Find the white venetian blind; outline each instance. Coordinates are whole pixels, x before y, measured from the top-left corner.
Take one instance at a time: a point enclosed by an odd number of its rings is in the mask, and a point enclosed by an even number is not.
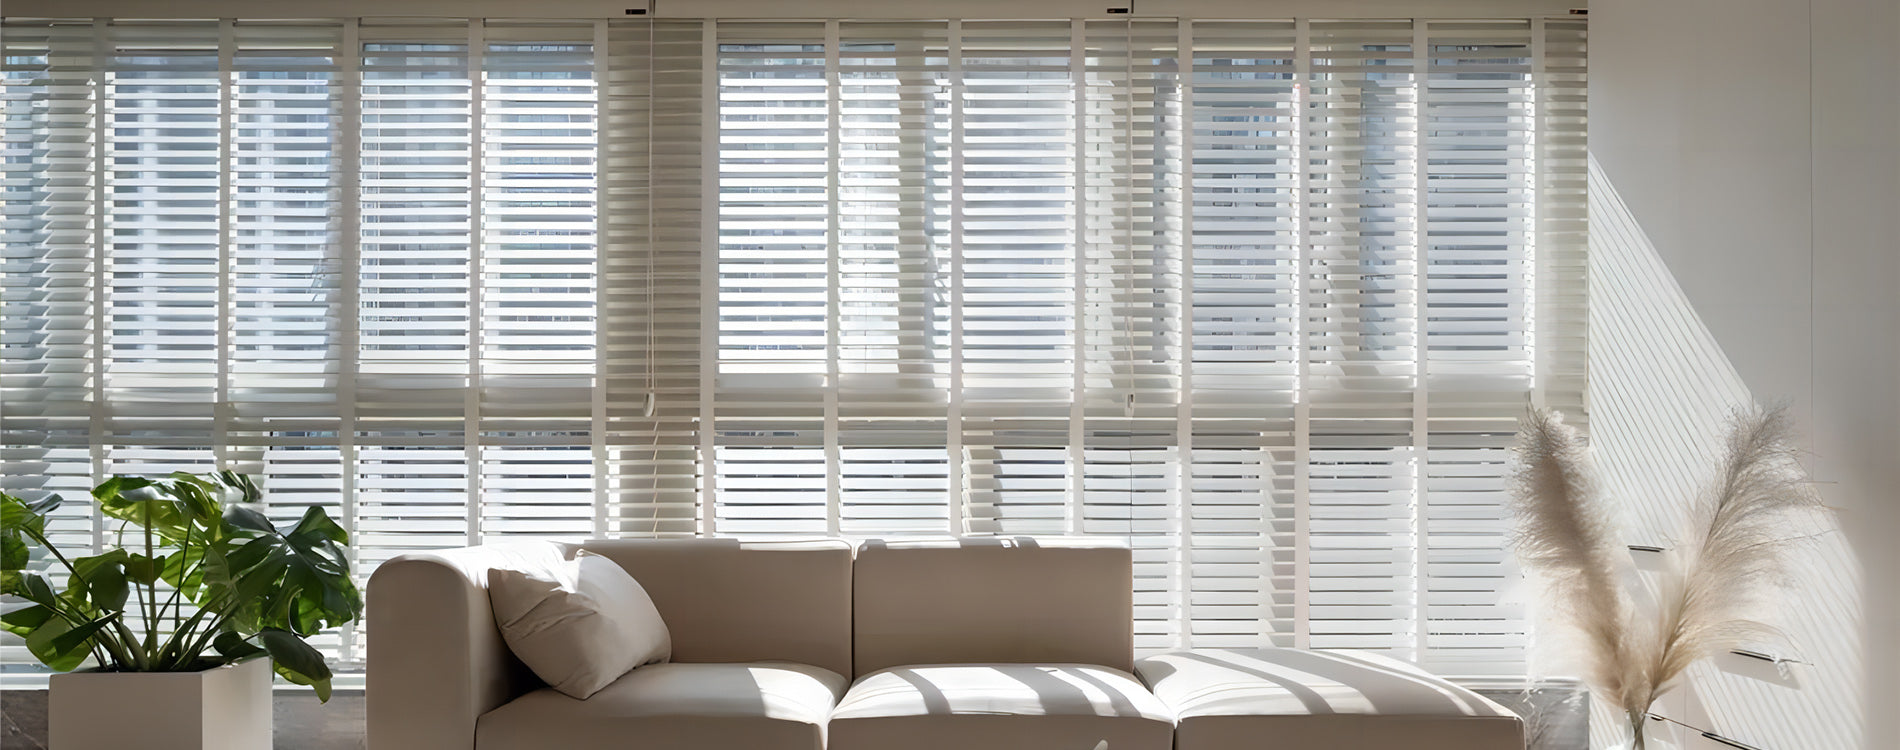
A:
[[[481,190],[478,306],[481,314],[478,377],[482,518],[479,533],[485,538],[519,535],[580,540],[594,535],[593,393],[597,375],[599,239],[597,192],[599,101],[595,78],[596,29],[592,23],[489,23],[480,29],[482,52],[481,130],[478,139]]]
[[[220,28],[217,24],[115,23],[106,29],[102,111],[106,166],[101,189],[109,200],[104,229],[103,341],[104,435],[108,473],[163,473],[176,470],[208,470],[213,464],[227,375],[223,352],[226,293],[223,270],[228,262],[221,216],[225,202]]]
[[[226,413],[220,419],[219,464],[256,476],[270,490],[268,514],[276,524],[293,524],[313,505],[348,524],[352,522],[342,430],[348,403],[338,379],[345,354],[336,320],[346,279],[341,246],[343,161],[354,149],[339,136],[344,102],[355,94],[344,79],[344,24],[245,22],[222,24],[219,51],[224,80],[224,261],[223,362]],[[315,644],[351,657],[353,632]]]
[[[97,249],[102,243],[101,146],[98,88],[102,30],[87,22],[0,27],[0,248],[0,441],[0,489],[24,497],[49,492],[82,498],[93,483],[97,394],[101,349],[97,346],[104,321],[100,308],[105,277]],[[49,536],[59,543],[86,546],[94,541],[95,521],[84,503],[63,506],[49,527]]]
[[[354,318],[351,372],[356,518],[354,541],[362,564],[369,567],[405,550],[462,546],[479,541],[481,479],[478,378],[473,353],[482,334],[475,282],[479,269],[476,130],[473,81],[480,64],[481,37],[469,23],[365,24],[360,25],[359,185],[353,308],[344,313]]]
[[[0,491],[32,499],[55,493],[74,498],[84,497],[102,450],[92,440],[102,416],[93,410],[100,350],[96,348],[99,292],[104,280],[94,248],[99,247],[102,207],[97,189],[101,162],[96,81],[101,58],[100,30],[87,22],[0,28],[0,270]],[[88,549],[104,526],[83,502],[64,505],[48,520],[48,537],[69,549]],[[0,666],[34,662],[21,638],[0,635]]]
[[[1406,20],[1194,21],[719,24],[721,118],[718,389],[719,531],[1079,533],[1119,536],[1137,549],[1137,612],[1143,646],[1280,644],[1377,649],[1458,671],[1509,670],[1522,660],[1523,617],[1504,601],[1503,477],[1513,419],[1529,400],[1571,397],[1577,381],[1546,381],[1573,366],[1580,347],[1536,327],[1539,309],[1564,327],[1577,308],[1574,238],[1539,228],[1540,212],[1573,212],[1576,193],[1545,195],[1541,136],[1561,150],[1580,130],[1540,131],[1537,36],[1556,33],[1540,20],[1434,22]]]
[[[837,427],[839,531],[847,535],[941,534],[949,529],[950,463],[947,448],[948,317],[951,313],[946,205],[950,187],[943,182],[951,149],[945,138],[951,113],[947,24],[930,22],[896,23],[844,22],[838,24],[837,94],[839,98],[837,264]]]
[[[1077,287],[1078,183],[1078,58],[1074,23],[969,21],[960,24],[960,78],[951,127],[954,192],[949,198],[959,294],[953,305],[960,331],[952,337],[960,389],[950,394],[960,403],[965,495],[961,532],[1008,534],[1060,534],[1078,531],[1079,490],[1071,447],[1081,450],[1071,397],[1077,383],[1080,291]]]
[[[1293,645],[1379,649],[1450,673],[1513,672],[1522,663],[1526,622],[1509,601],[1502,504],[1508,440],[1526,403],[1581,409],[1584,345],[1584,23],[1573,19],[766,21],[630,20],[7,21],[0,72],[4,334],[0,413],[8,492],[80,494],[104,474],[229,467],[262,476],[277,519],[324,506],[353,530],[362,573],[395,554],[512,537],[1001,534],[1106,536],[1135,548],[1138,647]],[[75,545],[97,541],[105,528],[75,504],[55,525]],[[359,632],[330,645],[360,655]]]
[[[1183,180],[1186,201],[1182,266],[1187,275],[1191,357],[1187,371],[1192,398],[1186,401],[1188,476],[1183,503],[1189,615],[1195,642],[1218,646],[1295,645],[1303,623],[1296,610],[1306,592],[1293,499],[1306,491],[1295,480],[1305,424],[1294,416],[1305,402],[1295,396],[1303,385],[1301,260],[1302,254],[1302,68],[1297,23],[1290,21],[1196,23],[1184,32],[1191,50],[1182,69],[1189,74],[1180,102],[1186,117]]]
[[[273,489],[272,505],[282,521],[294,520],[307,505],[321,505],[334,515],[340,511],[342,493],[338,434],[344,405],[337,388],[341,351],[334,316],[343,279],[339,249],[340,166],[344,146],[339,141],[341,23],[315,26],[245,22],[228,28],[229,66],[227,98],[229,202],[225,215],[230,235],[226,265],[228,296],[227,385],[230,414],[225,427],[226,460],[245,472],[261,474]]]
[[[1420,327],[1417,90],[1412,51],[1414,23],[1407,21],[1313,21],[1305,26],[1309,73],[1304,133],[1306,242],[1300,259],[1305,433],[1307,441],[1305,520],[1308,592],[1306,619],[1311,646],[1386,650],[1402,657],[1417,657],[1417,486],[1424,359],[1419,348]]]
[[[829,501],[838,393],[826,383],[836,373],[832,357],[834,326],[831,275],[836,264],[831,248],[836,213],[830,81],[835,65],[835,45],[826,45],[826,23],[721,23],[717,30],[716,86],[718,94],[717,349],[710,419],[715,438],[713,497],[716,528],[729,533],[777,533],[822,535],[838,529]]]
[[[693,535],[699,530],[699,419],[701,412],[702,221],[704,216],[702,170],[709,117],[703,105],[702,29],[699,22],[637,20],[607,24],[605,55],[597,53],[593,65],[602,96],[598,212],[603,251],[599,255],[598,322],[595,329],[598,376],[593,402],[598,535]]]
[[[1535,367],[1531,325],[1536,191],[1530,188],[1535,177],[1532,24],[1528,21],[1458,21],[1426,24],[1422,124],[1426,167],[1425,324],[1429,383],[1428,437],[1423,459],[1419,543],[1424,545],[1419,615],[1426,623],[1422,647],[1433,661],[1479,670],[1492,663],[1521,663],[1528,625],[1521,607],[1499,601],[1514,574],[1508,543],[1507,464],[1518,412],[1511,404],[1529,390]]]
[[[1179,564],[1183,477],[1193,444],[1180,445],[1186,322],[1183,256],[1183,127],[1178,24],[1167,21],[1094,21],[1083,27],[1086,54],[1082,93],[1081,170],[1083,177],[1079,283],[1083,292],[1080,338],[1084,373],[1080,385],[1082,446],[1071,458],[1081,476],[1080,531],[1123,538],[1134,549],[1137,638],[1144,647],[1163,647],[1186,640],[1183,624],[1192,622],[1191,612],[1182,610],[1184,567]]]

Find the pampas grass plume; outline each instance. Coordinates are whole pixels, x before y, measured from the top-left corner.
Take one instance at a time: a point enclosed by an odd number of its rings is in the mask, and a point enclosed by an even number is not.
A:
[[[1639,612],[1621,574],[1624,551],[1581,435],[1553,412],[1535,409],[1524,419],[1519,432],[1512,509],[1517,522],[1515,546],[1520,562],[1544,584],[1546,607],[1578,637],[1580,669],[1599,697],[1628,716],[1640,749],[1644,719],[1655,700],[1674,686],[1690,665],[1705,657],[1754,643],[1778,632],[1757,618],[1789,581],[1789,549],[1802,539],[1787,533],[1791,518],[1822,507],[1797,461],[1784,409],[1756,409],[1735,414],[1715,473],[1696,497],[1682,499],[1692,510],[1690,525],[1660,583],[1656,610]]]

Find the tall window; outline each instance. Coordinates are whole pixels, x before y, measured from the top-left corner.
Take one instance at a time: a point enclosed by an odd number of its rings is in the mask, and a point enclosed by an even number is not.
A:
[[[0,415],[8,492],[80,495],[104,474],[226,468],[261,475],[275,516],[323,504],[353,530],[362,573],[395,554],[517,536],[1084,534],[1121,538],[1136,549],[1138,646],[1342,646],[1383,650],[1452,673],[1516,671],[1525,641],[1525,618],[1507,600],[1503,472],[1516,417],[1530,401],[1577,409],[1583,396],[1583,22],[1542,18],[1450,21],[1049,21],[178,22],[8,21],[0,85],[5,308]],[[67,541],[104,541],[113,531],[75,502],[56,526]],[[342,633],[334,648],[358,656],[361,634]]]

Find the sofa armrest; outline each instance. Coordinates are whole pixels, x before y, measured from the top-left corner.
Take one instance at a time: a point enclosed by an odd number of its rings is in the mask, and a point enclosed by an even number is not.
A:
[[[367,587],[367,736],[370,750],[472,750],[478,717],[527,691],[536,681],[509,652],[494,622],[486,588],[487,572],[492,568],[542,567],[572,554],[566,546],[551,541],[491,545],[399,556],[377,567]]]

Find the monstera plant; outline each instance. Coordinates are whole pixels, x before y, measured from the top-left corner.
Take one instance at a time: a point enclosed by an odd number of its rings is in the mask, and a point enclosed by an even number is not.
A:
[[[250,477],[228,471],[204,474],[174,473],[159,479],[117,475],[92,489],[92,500],[108,522],[108,548],[99,555],[69,556],[48,539],[47,516],[63,502],[57,494],[32,503],[0,492],[0,592],[31,603],[0,616],[0,626],[24,638],[31,653],[56,672],[71,672],[91,659],[101,672],[195,672],[254,658],[270,658],[277,674],[294,683],[312,686],[323,701],[329,698],[331,672],[322,654],[305,641],[320,631],[349,623],[362,614],[362,599],[350,576],[346,532],[318,507],[310,507],[294,526],[279,528],[252,506],[262,495]],[[46,575],[30,571],[49,567]]]

